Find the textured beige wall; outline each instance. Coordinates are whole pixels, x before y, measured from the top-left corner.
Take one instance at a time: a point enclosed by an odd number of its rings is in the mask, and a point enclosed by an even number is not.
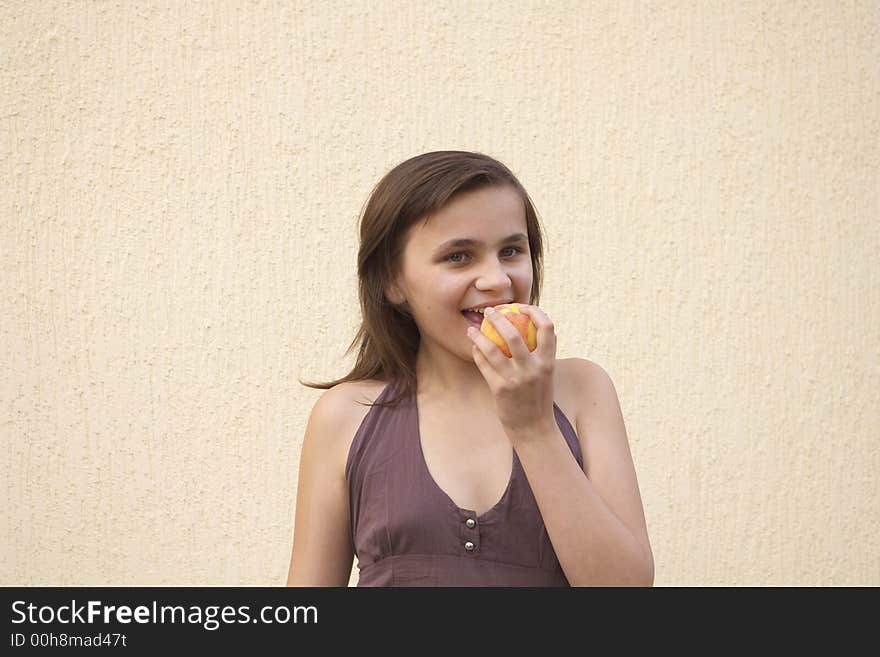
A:
[[[296,381],[342,375],[352,361],[341,357],[356,328],[356,218],[373,184],[397,162],[426,150],[461,148],[494,154],[511,167],[530,191],[550,236],[543,304],[557,324],[560,357],[581,356],[603,364],[617,384],[639,475],[660,585],[880,585],[880,297],[880,4],[851,2],[334,2],[22,2],[0,1],[0,262],[2,455],[1,584],[282,584],[289,562],[299,450],[308,413],[319,394]]]

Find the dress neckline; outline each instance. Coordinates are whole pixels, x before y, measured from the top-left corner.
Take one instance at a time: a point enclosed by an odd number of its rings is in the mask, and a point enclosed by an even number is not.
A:
[[[413,393],[412,397],[414,424],[414,432],[417,450],[421,469],[434,489],[446,502],[452,508],[461,514],[480,521],[496,514],[503,506],[511,494],[513,483],[520,465],[516,451],[511,445],[512,457],[512,465],[506,488],[497,502],[483,513],[478,515],[475,510],[462,508],[455,503],[446,491],[442,489],[431,474],[426,461],[421,441],[420,418],[417,393]]]

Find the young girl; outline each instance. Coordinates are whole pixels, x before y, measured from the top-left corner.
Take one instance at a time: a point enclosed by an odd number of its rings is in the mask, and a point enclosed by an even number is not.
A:
[[[347,586],[356,555],[361,586],[518,586],[653,585],[653,560],[639,490],[616,391],[607,373],[596,363],[580,358],[557,360],[554,323],[538,306],[542,271],[542,239],[537,214],[526,191],[506,166],[480,153],[443,151],[421,154],[394,167],[375,187],[361,217],[358,268],[362,324],[348,351],[359,345],[356,362],[350,374],[334,382],[303,385],[325,389],[309,416],[301,455],[288,586]],[[537,327],[537,348],[531,352],[512,323],[493,307],[516,301]],[[484,317],[508,343],[510,358],[478,329]]]

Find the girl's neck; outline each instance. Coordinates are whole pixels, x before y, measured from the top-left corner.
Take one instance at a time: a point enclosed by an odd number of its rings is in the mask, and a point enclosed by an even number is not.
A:
[[[433,353],[427,349],[421,349],[417,355],[416,370],[419,394],[434,398],[448,398],[478,402],[481,397],[491,401],[491,392],[482,374],[473,362],[469,363],[444,350],[441,354]]]

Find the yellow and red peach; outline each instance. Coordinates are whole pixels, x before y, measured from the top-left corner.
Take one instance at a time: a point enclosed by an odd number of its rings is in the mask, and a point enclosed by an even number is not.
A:
[[[537,327],[528,315],[523,314],[519,309],[519,304],[505,304],[495,307],[495,310],[503,314],[514,326],[518,330],[530,352],[535,350],[537,346]],[[491,323],[488,318],[484,318],[480,329],[482,333],[498,346],[509,359],[512,355],[506,342]]]

